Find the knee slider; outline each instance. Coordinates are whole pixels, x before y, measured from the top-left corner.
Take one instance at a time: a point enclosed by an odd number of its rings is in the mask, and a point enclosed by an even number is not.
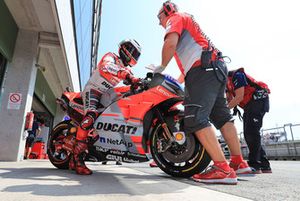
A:
[[[98,115],[98,113],[93,111],[88,111],[90,112],[86,112],[88,113],[86,114],[81,122],[80,127],[84,130],[89,130],[93,128],[93,125]]]

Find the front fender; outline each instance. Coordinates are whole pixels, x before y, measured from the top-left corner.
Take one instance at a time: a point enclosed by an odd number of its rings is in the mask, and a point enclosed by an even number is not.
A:
[[[142,147],[147,154],[148,150],[148,146],[147,142],[149,141],[150,137],[150,135],[155,127],[160,122],[157,122],[158,118],[156,112],[160,112],[166,121],[170,118],[166,118],[168,117],[172,117],[178,115],[183,115],[183,111],[176,108],[174,106],[180,102],[181,102],[181,99],[173,100],[175,99],[171,100],[168,100],[161,103],[146,113],[143,120],[143,126],[144,130],[143,132]]]

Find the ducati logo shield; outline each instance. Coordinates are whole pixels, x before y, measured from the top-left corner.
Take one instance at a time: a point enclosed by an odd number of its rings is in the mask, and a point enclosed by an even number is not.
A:
[[[98,122],[96,129],[99,130],[110,131],[120,133],[134,135],[136,133],[137,129],[137,127],[127,125],[112,123],[108,123]]]

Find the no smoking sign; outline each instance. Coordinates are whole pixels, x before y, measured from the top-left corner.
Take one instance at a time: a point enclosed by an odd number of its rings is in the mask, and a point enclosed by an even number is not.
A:
[[[9,96],[8,102],[7,109],[14,109],[19,110],[21,105],[22,99],[22,94],[20,93],[10,93]]]

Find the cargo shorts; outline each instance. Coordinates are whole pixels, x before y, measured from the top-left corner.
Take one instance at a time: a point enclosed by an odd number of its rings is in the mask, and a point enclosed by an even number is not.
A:
[[[194,67],[190,69],[185,78],[185,97],[184,102],[185,112],[184,125],[186,133],[193,133],[204,128],[211,126],[211,122],[218,130],[226,123],[233,120],[232,116],[228,107],[227,101],[225,95],[225,90],[227,78],[227,68],[223,61],[217,61],[215,67],[215,71],[211,68]]]

